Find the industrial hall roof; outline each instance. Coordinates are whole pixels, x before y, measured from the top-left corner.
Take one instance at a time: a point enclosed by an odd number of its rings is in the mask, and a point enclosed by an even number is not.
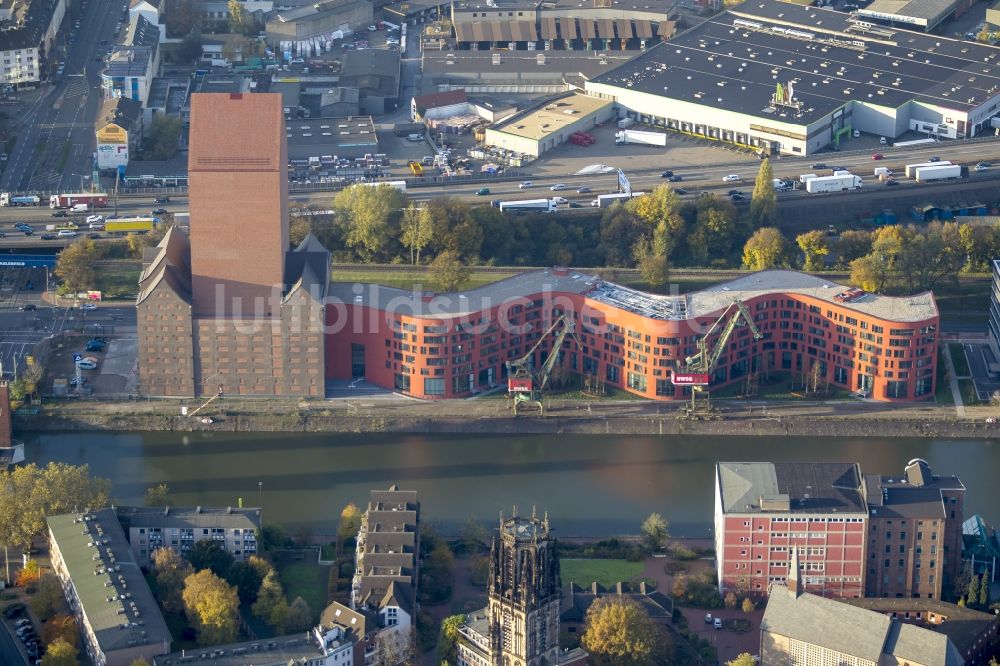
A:
[[[691,102],[782,123],[809,125],[853,100],[895,109],[912,101],[959,111],[973,110],[1000,94],[1000,49],[911,31],[881,28],[855,19],[850,15],[824,8],[803,7],[775,0],[752,0],[713,18],[594,80],[598,83]],[[791,87],[791,103],[772,104],[778,84]]]

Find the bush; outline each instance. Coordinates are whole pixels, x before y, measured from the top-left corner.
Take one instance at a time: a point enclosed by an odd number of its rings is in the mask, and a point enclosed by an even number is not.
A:
[[[694,578],[682,575],[675,578],[672,590],[673,595],[677,603],[698,608],[712,609],[722,607],[723,602],[717,590],[710,577],[700,577]]]
[[[433,615],[428,611],[422,609],[418,611],[416,618],[416,631],[417,645],[419,652],[423,653],[432,650],[437,643],[439,628]]]
[[[632,562],[641,561],[648,552],[643,545],[613,538],[586,544],[569,544],[560,542],[558,545],[560,557],[567,558],[590,559],[622,559]]]
[[[676,574],[687,571],[687,565],[683,563],[672,561],[667,561],[664,565],[664,573],[671,575]]]
[[[725,620],[724,623],[725,628],[739,634],[747,633],[751,630],[752,626],[751,622],[744,618],[734,618]]]
[[[680,544],[678,544],[673,546],[672,551],[673,556],[678,560],[683,561],[690,561],[698,558],[698,554],[692,549]]]

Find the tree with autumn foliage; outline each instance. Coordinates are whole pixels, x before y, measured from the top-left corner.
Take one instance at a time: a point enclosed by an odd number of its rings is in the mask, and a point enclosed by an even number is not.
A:
[[[198,633],[198,642],[202,645],[211,645],[232,642],[237,635],[239,600],[236,589],[208,569],[204,569],[185,578],[182,596],[187,618],[193,622]]]
[[[589,608],[586,615],[586,628],[581,638],[581,644],[595,664],[611,666],[658,666],[669,662],[669,648],[665,635],[636,602],[626,597],[609,597],[598,598]]]

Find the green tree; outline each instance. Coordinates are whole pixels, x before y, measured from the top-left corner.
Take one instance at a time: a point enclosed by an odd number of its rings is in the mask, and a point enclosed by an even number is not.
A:
[[[75,647],[62,638],[59,638],[49,645],[46,649],[45,655],[41,658],[41,666],[79,666],[78,651]]]
[[[200,21],[199,13],[196,9],[194,0],[170,0],[168,11],[164,12],[166,25],[167,37],[172,38],[181,37],[197,31]],[[196,60],[201,54],[200,50],[191,58]]]
[[[686,220],[681,213],[682,201],[675,191],[665,185],[660,185],[647,194],[628,200],[625,205],[626,209],[648,225],[651,245],[649,253],[667,258],[675,251],[677,241],[685,236]],[[645,257],[637,257],[640,261]]]
[[[755,228],[771,225],[777,220],[777,194],[775,190],[773,181],[774,177],[772,166],[769,159],[765,158],[761,162],[755,182],[750,205],[750,220]]]
[[[837,241],[838,263],[843,266],[847,266],[854,260],[870,253],[872,245],[872,233],[861,230],[849,230],[841,233]]]
[[[63,463],[51,462],[41,469],[33,463],[19,466],[7,471],[0,471],[0,543],[21,547],[27,550],[35,536],[45,533],[47,516],[78,511],[90,507],[103,507],[109,504],[110,481],[91,477],[88,465],[76,466]]]
[[[465,620],[465,615],[452,615],[444,619],[441,624],[440,633],[438,641],[438,655],[443,663],[453,664],[456,660],[456,644],[460,635],[459,631]]]
[[[62,587],[57,577],[51,574],[45,574],[40,578],[36,593],[31,598],[29,604],[32,610],[43,622],[54,616],[63,608],[64,600]]]
[[[338,528],[338,539],[342,542],[356,537],[361,527],[362,516],[361,512],[353,502],[349,502],[342,510],[340,516],[340,522]]]
[[[783,264],[787,253],[787,241],[783,235],[778,229],[771,227],[764,227],[757,230],[746,242],[743,249],[743,265],[750,270],[757,271],[777,268]]]
[[[688,238],[688,247],[691,259],[697,264],[706,266],[713,262],[728,264],[736,243],[740,236],[737,224],[737,211],[733,204],[713,196],[704,196],[699,199],[696,205],[696,221],[692,231]]]
[[[981,607],[986,608],[989,604],[989,600],[991,588],[991,584],[987,575],[984,573],[981,578],[978,602]]]
[[[419,264],[421,251],[429,246],[434,238],[434,222],[429,208],[419,208],[411,204],[403,212],[401,224],[401,234],[400,241],[404,247],[410,251],[410,262],[414,265]]]
[[[230,570],[226,581],[237,588],[242,602],[250,604],[256,601],[258,592],[263,579],[274,570],[270,562],[258,555],[252,555],[246,560],[234,563]]]
[[[79,650],[81,639],[81,635],[76,620],[73,616],[65,614],[57,614],[43,624],[41,634],[42,644],[46,645],[50,645],[57,640],[64,640],[75,648]]]
[[[969,605],[974,605],[978,603],[980,588],[980,580],[977,574],[973,574],[969,582],[967,590],[967,597]]]
[[[754,601],[749,597],[745,597],[742,602],[741,607],[742,611],[748,614],[753,612],[756,607]]]
[[[159,114],[153,118],[147,132],[147,150],[144,158],[151,160],[168,160],[172,158],[180,151],[180,138],[182,130],[182,119]]]
[[[170,496],[168,484],[161,483],[157,485],[147,488],[145,492],[144,503],[146,507],[170,507],[175,505]]]
[[[286,624],[285,631],[293,633],[301,631],[308,631],[313,625],[313,612],[306,601],[301,596],[297,596],[289,606]]]
[[[454,556],[445,540],[438,540],[436,544],[425,558],[421,571],[421,593],[430,602],[444,601],[450,597],[452,589],[452,570],[454,562]]]
[[[475,516],[469,516],[468,518],[460,529],[459,534],[460,543],[463,551],[469,554],[482,553],[489,549],[490,536],[488,530],[477,520]]]
[[[246,11],[240,0],[228,0],[227,4],[228,20],[231,32],[241,34],[246,34],[253,26],[253,19]]]
[[[72,293],[77,293],[91,289],[95,286],[96,274],[94,264],[100,257],[100,249],[93,240],[85,238],[72,243],[59,253],[55,269],[55,273],[62,281],[66,290]]]
[[[634,259],[634,247],[646,236],[646,224],[622,205],[617,203],[604,210],[600,226],[600,241],[605,253],[605,262],[607,266],[630,267]]]
[[[756,666],[757,662],[750,653],[741,653],[734,659],[726,662],[726,666]]]
[[[236,638],[239,602],[237,591],[207,568],[188,576],[185,580],[182,596],[185,609],[185,614],[189,621],[193,622],[198,633],[198,642],[202,645],[212,645],[231,642]]]
[[[913,232],[908,235],[897,257],[897,269],[908,293],[915,293],[934,289],[944,281],[957,284],[958,274],[966,262],[967,256],[959,229],[959,225],[954,223],[932,223],[923,234]]]
[[[425,204],[426,214],[432,222],[432,242],[430,246],[439,253],[450,249],[465,261],[476,261],[480,254],[484,238],[482,229],[479,225],[479,217],[473,215],[471,207],[456,197],[445,196],[434,198]]]
[[[271,617],[275,607],[285,600],[284,591],[277,573],[272,570],[264,578],[258,591],[256,600],[253,605],[251,610],[255,616],[267,622],[271,623]]]
[[[346,231],[344,240],[347,247],[353,250],[362,261],[369,262],[380,256],[385,256],[390,248],[390,243],[397,235],[398,213],[405,205],[404,195],[390,185],[382,184],[376,186],[358,185],[344,189],[335,196],[332,207]]]
[[[227,551],[221,543],[213,539],[203,539],[196,542],[185,555],[196,571],[208,569],[221,578],[226,578],[234,563],[234,557]]]
[[[308,234],[312,233],[312,217],[310,209],[306,206],[295,203],[289,204],[289,244],[293,248],[299,245]]]
[[[430,282],[435,289],[440,292],[453,292],[462,289],[471,277],[471,271],[468,266],[464,265],[461,259],[454,250],[445,250],[436,257],[430,266]]]
[[[661,630],[636,602],[626,597],[600,597],[592,603],[586,614],[586,628],[581,638],[581,644],[596,664],[619,665],[659,665],[666,662],[668,652],[666,639]]]
[[[669,536],[669,524],[660,513],[653,512],[642,522],[641,529],[643,534],[649,547],[655,550],[663,547],[665,541]]]
[[[179,64],[193,64],[197,62],[201,56],[203,51],[203,43],[201,33],[197,30],[192,29],[187,32],[174,53]],[[169,17],[173,15],[172,11],[167,14],[169,27]],[[183,0],[181,1],[188,4],[191,0]]]
[[[184,582],[194,571],[192,565],[177,552],[171,548],[158,548],[152,553],[153,570],[159,601],[164,610],[169,613],[180,613],[184,607],[182,592],[184,588]]]
[[[273,628],[277,634],[284,634],[288,623],[290,608],[285,597],[277,599],[271,607],[266,620]]]
[[[824,258],[829,252],[826,235],[821,230],[814,230],[796,236],[796,243],[804,255],[804,261],[803,268],[805,271],[812,272],[822,271],[825,267],[825,263]]]

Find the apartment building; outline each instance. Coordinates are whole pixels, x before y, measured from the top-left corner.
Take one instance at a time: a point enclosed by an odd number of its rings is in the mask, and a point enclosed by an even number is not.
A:
[[[943,592],[948,593],[961,567],[965,487],[957,476],[936,476],[924,459],[912,459],[901,476],[864,475],[865,491],[869,510],[868,525],[868,559],[865,597],[912,597],[940,599]]]
[[[368,504],[363,514],[356,546],[356,567],[352,585],[351,604],[353,608],[381,607],[391,587],[394,592],[416,600],[418,574],[420,505],[416,491],[400,490],[395,484],[385,490],[371,490]]]
[[[802,589],[822,596],[860,598],[864,593],[865,540],[868,518],[860,466],[856,463],[742,462],[719,462],[715,471],[715,542],[719,591],[723,594],[730,593],[765,596],[772,585],[786,583],[791,555],[797,551],[802,561]]]
[[[156,656],[169,653],[172,637],[127,541],[114,509],[106,508],[97,511],[58,515],[47,518],[52,568],[62,584],[66,599],[79,624],[86,652],[95,666],[130,666],[135,660],[144,659],[150,663]]]
[[[377,285],[331,284],[327,308],[327,379],[364,378],[368,381],[415,397],[431,399],[467,396],[506,382],[506,362],[526,354],[561,314],[571,321],[579,341],[567,339],[561,353],[563,369],[651,400],[678,400],[689,396],[691,388],[672,381],[676,373],[685,373],[685,358],[697,352],[697,343],[718,320],[728,318],[737,299],[748,309],[762,336],[757,340],[747,326],[737,327],[723,348],[710,381],[717,388],[766,373],[792,373],[814,377],[820,385],[861,393],[879,401],[904,402],[929,399],[934,391],[939,315],[931,292],[900,299],[851,289],[811,275],[785,270],[763,271],[693,293],[669,296],[649,294],[591,276],[557,268],[521,274],[489,285],[452,294],[421,294]],[[551,340],[543,340],[534,354],[534,368],[553,352]],[[709,344],[717,343],[721,325],[709,337]]]
[[[155,550],[166,547],[171,548],[183,554],[191,549],[198,541],[211,539],[218,542],[238,561],[242,561],[257,552],[257,534],[261,526],[261,512],[259,508],[209,507],[118,507],[118,515],[127,534],[134,555],[140,566],[150,566]]]

